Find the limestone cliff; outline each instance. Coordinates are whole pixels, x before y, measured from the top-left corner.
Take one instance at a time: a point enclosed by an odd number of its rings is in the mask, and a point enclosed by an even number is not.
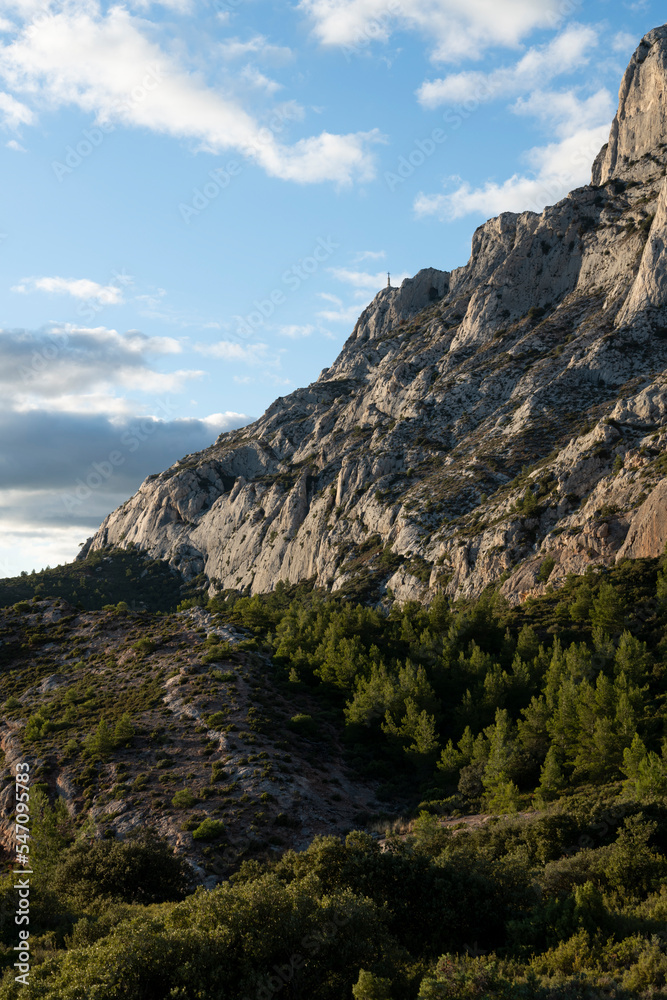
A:
[[[221,436],[213,446],[148,479],[131,499],[110,515],[84,549],[133,543],[191,576],[204,573],[214,587],[268,591],[280,580],[311,579],[333,589],[350,588],[361,578],[397,599],[427,599],[437,590],[470,596],[502,578],[503,591],[514,601],[596,563],[605,565],[625,556],[659,554],[667,537],[666,487],[667,403],[667,25],[646,35],[627,69],[609,142],[595,162],[592,182],[541,213],[504,214],[476,230],[469,264],[450,273],[428,268],[398,288],[383,289],[361,316],[337,360],[311,386],[278,399],[254,425]]]

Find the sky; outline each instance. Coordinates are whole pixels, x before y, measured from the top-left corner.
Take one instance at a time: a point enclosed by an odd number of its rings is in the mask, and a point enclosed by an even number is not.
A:
[[[466,263],[475,227],[500,211],[538,211],[589,180],[591,162],[608,136],[622,74],[641,36],[664,21],[664,3],[599,0],[309,0],[275,4],[257,0],[131,0],[121,5],[93,0],[0,0],[0,577],[70,561],[107,514],[136,490],[144,478],[260,415],[274,399],[312,381],[334,360],[362,311],[392,274],[392,285],[428,266],[447,270]]]

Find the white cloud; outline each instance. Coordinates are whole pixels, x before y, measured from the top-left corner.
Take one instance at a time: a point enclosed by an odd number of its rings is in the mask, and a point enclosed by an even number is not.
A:
[[[283,46],[277,46],[270,43],[265,36],[257,35],[246,41],[242,41],[237,38],[230,38],[221,43],[219,47],[224,59],[246,58],[249,54],[273,62],[285,62],[292,58],[292,52],[290,48]]]
[[[356,322],[362,310],[357,303],[347,307],[343,306],[338,309],[318,311],[318,317],[329,322],[340,322],[348,324]]]
[[[5,144],[7,148],[12,149],[13,151],[25,153],[27,150],[20,143],[15,140],[10,140]]]
[[[374,274],[362,271],[357,271],[340,267],[327,269],[338,280],[346,284],[350,285],[354,288],[366,292],[378,291],[387,285],[387,270]],[[392,286],[398,286],[406,278],[410,276],[407,271],[392,277]]]
[[[17,414],[0,410],[0,465],[4,469],[0,498],[0,518],[4,527],[0,541],[0,577],[73,559],[81,542],[97,528],[102,518],[135,491],[147,475],[168,468],[177,458],[209,446],[220,432],[247,424],[251,417],[233,412],[212,414],[202,419],[179,418],[170,413],[168,402],[160,417],[129,415],[113,420],[103,413],[66,413],[38,410]],[[119,457],[113,465],[108,459],[113,452]]]
[[[360,263],[366,260],[377,260],[386,258],[386,251],[361,251],[355,254],[354,259],[354,263]]]
[[[511,108],[517,114],[534,116],[544,123],[560,137],[567,138],[585,129],[595,129],[603,123],[611,122],[614,114],[614,103],[611,93],[604,88],[587,98],[581,100],[573,90],[559,92],[536,90],[527,98],[519,98]]]
[[[475,189],[468,182],[460,183],[452,192],[433,194],[419,193],[414,204],[416,214],[423,217],[433,215],[447,222],[471,214],[478,214],[488,218],[505,211],[521,212],[527,210],[539,212],[547,205],[557,202],[571,190],[589,182],[592,162],[607,139],[614,108],[611,94],[603,89],[585,99],[580,99],[573,90],[561,92],[536,91],[527,99],[520,98],[512,108],[515,113],[536,116],[558,140],[543,147],[535,147],[523,155],[531,171],[526,174],[515,174],[504,182],[490,181]]]
[[[343,301],[337,296],[329,293],[319,292],[318,297],[326,301],[330,302],[339,307],[343,306]]]
[[[387,271],[374,274],[362,271],[356,271],[341,267],[327,269],[338,280],[355,288],[366,291],[378,291],[387,284]]]
[[[532,175],[515,175],[503,182],[490,181],[481,187],[474,188],[468,183],[464,183],[451,193],[431,195],[420,193],[415,201],[414,207],[418,216],[434,215],[447,222],[473,213],[488,218],[506,211],[522,212],[528,210],[539,212],[547,205],[556,203],[574,188],[590,182],[591,163],[608,137],[609,124],[595,128],[583,129],[557,143],[531,150],[527,157],[533,168]]]
[[[474,71],[451,74],[444,78],[425,82],[417,92],[421,105],[431,108],[441,105],[462,103],[468,100],[482,101],[515,94],[540,86],[559,75],[571,72],[587,64],[591,50],[597,46],[597,32],[589,26],[573,25],[546,45],[532,48],[513,66],[500,68],[489,73]]]
[[[257,343],[245,345],[232,341],[223,340],[213,344],[195,344],[195,350],[206,356],[225,361],[244,363],[253,365],[267,362],[268,345],[264,343]]]
[[[246,415],[230,411],[212,414],[200,419],[202,423],[211,428],[214,432],[219,433],[241,426],[249,422],[252,419]]]
[[[244,85],[271,94],[275,93],[282,88],[282,85],[268,77],[257,68],[251,65],[246,65],[240,73],[239,78]]]
[[[625,55],[630,54],[636,49],[638,40],[636,36],[628,32],[621,31],[615,35],[612,42],[612,47],[614,51]]]
[[[7,128],[14,130],[23,125],[29,125],[33,123],[34,119],[34,114],[25,104],[21,103],[10,95],[4,92],[0,92],[0,125]]]
[[[377,129],[344,135],[325,133],[285,145],[279,143],[272,129],[264,129],[236,100],[209,87],[198,73],[189,72],[143,33],[145,26],[122,7],[113,7],[102,17],[91,1],[86,8],[70,7],[28,23],[17,38],[0,49],[0,73],[11,89],[55,108],[73,104],[102,121],[143,128],[193,142],[197,149],[215,153],[232,148],[252,159],[270,175],[300,183],[331,181],[339,185],[368,180],[376,174],[370,146],[384,139]]]
[[[93,301],[105,306],[121,304],[123,300],[121,289],[115,285],[101,285],[89,279],[67,279],[60,277],[23,278],[19,285],[12,287],[12,291],[26,294],[32,291],[40,291],[55,294],[66,294],[80,300]]]
[[[562,17],[562,0],[504,0],[500,3],[495,0],[300,0],[298,7],[311,19],[315,36],[325,45],[361,48],[376,40],[385,41],[396,30],[414,30],[425,36],[433,46],[432,55],[435,60],[457,60],[463,58],[481,58],[485,50],[492,46],[516,47],[527,34],[539,27],[557,27]]]
[[[23,571],[41,570],[49,566],[54,567],[73,561],[80,545],[90,533],[90,528],[86,525],[80,526],[37,528],[35,523],[14,519],[4,503],[0,507],[0,513],[3,523],[2,539],[0,543],[0,576],[5,577],[17,576]],[[39,502],[42,498],[33,493],[22,497],[12,497],[17,507],[25,509],[25,501]]]
[[[104,327],[86,328],[65,325],[38,331],[0,331],[0,396],[5,404],[23,412],[38,407],[70,412],[125,412],[126,401],[113,391],[114,387],[150,392],[179,391],[187,380],[202,376],[200,371],[156,372],[148,361],[151,356],[163,357],[180,353],[181,348],[177,341],[164,337],[151,338],[137,332],[122,334]]]
[[[308,337],[315,331],[315,327],[312,325],[287,325],[279,327],[279,335],[285,336],[291,339],[299,339]]]

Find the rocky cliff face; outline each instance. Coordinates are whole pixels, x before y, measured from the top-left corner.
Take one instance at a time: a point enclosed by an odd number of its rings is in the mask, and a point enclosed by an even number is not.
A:
[[[469,264],[450,273],[428,268],[396,289],[383,289],[361,316],[336,362],[311,385],[276,401],[254,425],[221,436],[211,448],[186,458],[142,485],[138,493],[108,517],[85,549],[133,543],[191,576],[204,572],[214,587],[268,591],[280,580],[311,579],[332,589],[351,588],[361,577],[397,599],[427,599],[437,590],[470,596],[502,578],[504,593],[514,602],[592,564],[609,564],[618,558],[660,554],[666,541],[667,410],[667,26],[651,32],[640,44],[624,79],[610,139],[593,166],[593,182],[541,213],[504,214],[476,230]]]

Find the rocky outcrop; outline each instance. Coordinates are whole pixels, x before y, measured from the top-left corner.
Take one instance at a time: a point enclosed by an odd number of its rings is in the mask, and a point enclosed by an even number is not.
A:
[[[659,556],[664,553],[667,542],[667,480],[663,480],[652,491],[650,495],[638,510],[624,543],[618,554],[618,558],[650,558]]]
[[[613,123],[609,142],[596,159],[593,170],[593,184],[602,185],[614,178],[627,178],[628,174],[651,172],[650,162],[657,158],[667,138],[667,25],[655,29],[646,35],[633,56],[623,79],[619,94],[619,109]]]
[[[655,218],[652,223],[638,273],[629,296],[619,314],[616,326],[630,325],[642,319],[654,329],[662,332],[667,322],[664,310],[667,305],[667,178],[662,183],[659,197],[657,202]]]
[[[255,424],[221,436],[212,447],[147,480],[136,494],[108,518],[83,550],[131,543],[170,563],[190,578],[203,572],[213,587],[268,591],[280,580],[314,579],[321,586],[353,592],[364,579],[395,599],[427,599],[436,591],[472,596],[502,578],[503,591],[513,602],[595,564],[608,565],[627,554],[662,551],[659,486],[667,470],[661,462],[667,440],[667,320],[662,321],[667,291],[667,148],[666,105],[667,27],[647,35],[627,71],[610,142],[595,163],[592,186],[581,188],[539,215],[505,213],[476,230],[469,264],[450,273],[427,268],[398,288],[384,288],[363,313],[336,361],[312,385],[277,400]]]

